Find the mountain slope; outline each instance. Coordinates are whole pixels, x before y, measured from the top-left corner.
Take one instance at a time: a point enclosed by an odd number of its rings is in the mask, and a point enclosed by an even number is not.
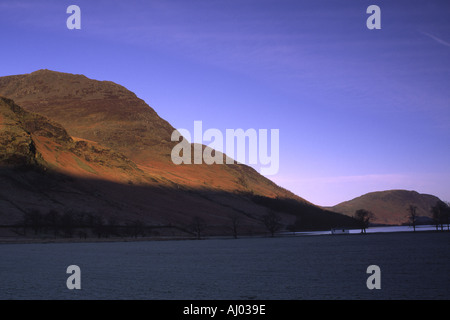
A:
[[[0,77],[0,94],[12,99],[26,110],[41,114],[61,124],[71,136],[93,141],[121,153],[137,164],[141,169],[156,177],[184,186],[194,188],[248,192],[265,196],[294,198],[299,201],[306,201],[262,176],[251,167],[240,165],[174,165],[170,157],[172,148],[179,142],[171,142],[171,136],[174,129],[167,121],[160,118],[155,111],[133,93],[125,88],[112,82],[92,80],[82,75],[76,75],[46,70],[40,70],[29,74]]]
[[[225,233],[228,216],[234,213],[240,213],[242,228],[248,230],[262,231],[261,225],[257,223],[257,217],[266,211],[263,207],[242,196],[224,193],[205,193],[188,191],[164,184],[140,169],[130,160],[121,154],[92,142],[72,138],[61,125],[40,115],[25,111],[9,99],[0,97],[0,224],[9,225],[22,221],[24,214],[37,210],[45,213],[51,210],[62,212],[70,211],[75,215],[88,215],[101,216],[105,221],[112,219],[124,224],[137,220],[152,226],[175,226],[186,229],[194,215],[202,217],[211,225],[212,233]],[[293,220],[284,214],[288,221]]]
[[[0,97],[0,125],[2,129],[0,133],[0,165],[19,167],[39,167],[45,170],[51,169],[67,174],[90,178],[98,178],[120,182],[135,181],[148,182],[143,173],[134,163],[121,154],[92,142],[79,139],[73,139],[61,125],[38,114],[31,113],[24,110],[9,99]]]
[[[327,209],[351,216],[359,209],[365,209],[373,212],[375,217],[372,223],[395,225],[399,225],[408,222],[408,214],[407,209],[409,205],[413,205],[417,207],[417,215],[423,217],[431,217],[430,209],[440,200],[437,197],[426,194],[421,194],[415,191],[399,190],[387,190],[389,191],[384,191],[368,193],[352,200],[343,202]]]
[[[121,86],[109,81],[97,81],[89,79],[82,75],[75,75],[45,70],[40,70],[30,74],[2,77],[0,79],[0,94],[13,100],[27,110],[33,112],[41,114],[59,123],[67,129],[72,136],[78,137],[98,142],[114,149],[126,155],[132,155],[134,159],[155,159],[159,156],[165,156],[170,155],[170,137],[174,129],[172,126],[158,116],[155,111],[133,93]]]
[[[97,216],[106,221],[111,219],[123,225],[136,220],[168,232],[175,230],[187,230],[194,217],[199,217],[207,223],[209,234],[226,234],[230,232],[230,217],[239,217],[241,230],[246,233],[263,232],[262,217],[271,210],[280,214],[282,226],[292,226],[296,229],[326,229],[336,226],[350,226],[354,221],[343,215],[324,210],[280,187],[258,173],[252,168],[242,164],[220,165],[174,165],[170,158],[171,149],[177,142],[169,141],[173,128],[141,100],[128,90],[111,82],[91,80],[83,76],[41,70],[30,74],[0,78],[0,94],[9,96],[0,100],[0,225],[11,225],[21,220],[23,215],[33,210],[67,212],[77,216],[82,215]]]

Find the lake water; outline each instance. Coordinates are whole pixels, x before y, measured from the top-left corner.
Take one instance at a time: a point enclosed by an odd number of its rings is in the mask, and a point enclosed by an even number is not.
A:
[[[262,238],[225,239],[98,243],[5,244],[0,244],[0,299],[195,299],[232,300],[265,299],[273,300],[316,299],[450,299],[450,232],[428,232],[406,233],[399,232],[361,235],[334,236],[330,235]],[[81,290],[68,290],[66,286],[66,268],[70,265],[78,265],[81,269]],[[366,272],[368,265],[379,265],[381,272],[381,289],[369,290],[365,283],[369,276]]]
[[[371,227],[366,229],[366,233],[376,233],[397,232],[413,232],[414,230],[412,226],[381,226],[379,227]],[[416,228],[416,232],[425,231],[435,231],[437,226],[431,225],[417,225]],[[295,232],[296,235],[320,235],[331,234],[331,231],[313,231],[309,232]],[[361,229],[350,229],[347,231],[351,234],[357,234],[361,233]],[[449,229],[445,224],[444,230]],[[287,235],[292,235],[292,231],[291,233],[284,233]],[[440,231],[440,226],[439,229]]]

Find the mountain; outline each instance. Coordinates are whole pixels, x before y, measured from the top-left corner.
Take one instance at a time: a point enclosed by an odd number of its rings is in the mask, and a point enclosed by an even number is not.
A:
[[[233,191],[239,190],[272,197],[282,197],[295,198],[300,201],[306,201],[286,190],[279,187],[248,166],[230,165],[174,165],[171,160],[171,151],[178,142],[171,142],[171,136],[174,128],[166,121],[159,117],[155,111],[132,92],[121,86],[109,81],[98,81],[89,79],[83,75],[76,75],[46,70],[40,70],[29,74],[0,77],[0,95],[13,99],[16,103],[28,111],[37,113],[61,124],[71,136],[94,142],[119,152],[137,164],[140,168],[160,180],[170,181],[176,184],[188,187]]]
[[[110,81],[97,81],[89,79],[82,75],[75,75],[45,70],[40,70],[30,74],[10,76],[0,78],[0,95],[13,99],[18,104],[29,111],[41,114],[59,123],[66,128],[71,135],[96,142],[119,151],[140,163],[148,163],[156,160],[160,157],[169,156],[173,143],[169,140],[174,129],[171,125],[157,115],[155,111],[133,93],[125,88]]]
[[[431,207],[435,205],[440,199],[432,195],[425,194],[421,194],[415,191],[399,190],[388,190],[386,191],[372,192],[328,208],[333,211],[345,214],[352,217],[356,210],[361,209],[365,209],[371,211],[374,215],[373,223],[379,224],[396,225],[407,223],[409,219],[407,209],[411,205],[417,206],[417,214],[423,222],[427,222],[431,216]]]
[[[61,125],[38,114],[31,113],[26,111],[9,99],[0,96],[0,124],[3,129],[0,133],[0,165],[19,167],[39,167],[44,170],[51,169],[69,174],[93,178],[100,176],[104,179],[109,179],[120,182],[135,181],[146,181],[142,171],[131,161],[121,154],[92,142],[82,139],[72,138]]]
[[[108,81],[96,81],[83,76],[44,70],[40,70],[29,74],[3,77],[0,80],[0,114],[0,225],[6,226],[19,223],[32,212],[69,214],[70,219],[77,217],[80,226],[86,218],[109,221],[123,226],[138,222],[150,226],[158,234],[192,233],[192,221],[198,218],[207,225],[207,234],[229,234],[233,218],[238,217],[240,233],[265,233],[262,218],[269,212],[278,212],[283,226],[298,229],[325,229],[355,223],[350,218],[318,207],[267,179],[250,167],[241,164],[219,165],[174,165],[170,157],[173,146],[178,143],[170,140],[174,128],[142,100],[124,87]]]

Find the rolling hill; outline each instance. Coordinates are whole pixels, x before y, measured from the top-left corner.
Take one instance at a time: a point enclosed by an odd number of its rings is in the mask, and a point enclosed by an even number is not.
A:
[[[432,195],[425,194],[421,194],[415,191],[401,190],[386,190],[388,191],[371,192],[328,208],[328,209],[351,216],[359,209],[365,209],[371,211],[374,215],[373,223],[377,224],[398,225],[404,224],[408,222],[408,214],[407,209],[409,205],[413,205],[417,207],[417,214],[423,222],[429,222],[431,215],[431,207],[435,205],[440,199]]]

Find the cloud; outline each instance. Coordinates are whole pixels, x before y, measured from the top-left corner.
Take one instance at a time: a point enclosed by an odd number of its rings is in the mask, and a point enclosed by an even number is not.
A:
[[[422,34],[427,36],[428,37],[445,46],[450,47],[450,42],[448,42],[437,37],[429,33],[425,32],[421,32]]]

